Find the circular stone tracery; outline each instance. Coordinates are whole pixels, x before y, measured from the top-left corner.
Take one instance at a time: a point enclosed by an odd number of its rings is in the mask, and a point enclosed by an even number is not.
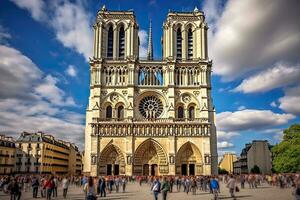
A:
[[[146,96],[140,101],[139,106],[139,110],[143,117],[148,118],[157,118],[162,114],[163,110],[163,106],[162,101],[158,98],[154,96]]]

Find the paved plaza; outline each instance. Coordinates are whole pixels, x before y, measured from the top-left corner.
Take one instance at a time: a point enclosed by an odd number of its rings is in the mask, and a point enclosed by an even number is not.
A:
[[[236,192],[237,199],[246,200],[282,200],[290,200],[294,199],[292,195],[292,188],[285,189],[281,189],[273,187],[264,184],[256,189],[250,189],[246,188],[237,193]],[[144,184],[140,186],[136,183],[129,183],[127,186],[127,192],[123,193],[122,192],[118,193],[114,191],[110,194],[108,193],[106,198],[98,197],[98,199],[115,200],[119,199],[134,200],[150,200],[154,199],[149,186],[150,185]],[[212,199],[212,195],[208,193],[197,191],[197,195],[192,195],[191,193],[187,194],[182,192],[177,192],[169,193],[167,199],[172,200],[176,199],[181,200],[200,200],[208,200]],[[74,186],[71,186],[69,190],[67,199],[78,200],[84,200],[84,195],[82,189]],[[221,188],[220,199],[231,199],[228,191],[222,183]],[[32,199],[31,192],[23,192],[22,195],[21,200],[27,200]],[[0,197],[1,200],[8,200],[10,199],[9,195],[6,195],[1,192]],[[58,196],[57,200],[63,199],[61,189],[58,190]],[[163,199],[160,195],[158,199]],[[176,185],[174,188],[176,192]]]

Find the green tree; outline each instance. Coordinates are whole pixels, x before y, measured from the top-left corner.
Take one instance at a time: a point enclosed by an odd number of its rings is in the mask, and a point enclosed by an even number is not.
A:
[[[218,170],[219,174],[228,174],[228,171],[225,169],[219,167]]]
[[[260,172],[260,168],[256,165],[253,165],[255,166],[251,169],[251,173],[258,174],[262,173]]]
[[[286,173],[291,172],[300,172],[300,124],[295,124],[286,129],[283,133],[283,140],[278,144],[273,147],[272,150],[274,158],[273,159],[273,166],[275,170],[275,171],[280,172]]]

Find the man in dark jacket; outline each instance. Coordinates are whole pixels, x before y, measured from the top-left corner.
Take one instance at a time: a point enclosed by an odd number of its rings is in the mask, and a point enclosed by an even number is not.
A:
[[[36,178],[35,175],[32,179],[32,187],[33,191],[32,189],[33,193],[33,198],[37,198],[38,190],[38,188],[40,184],[38,178]]]

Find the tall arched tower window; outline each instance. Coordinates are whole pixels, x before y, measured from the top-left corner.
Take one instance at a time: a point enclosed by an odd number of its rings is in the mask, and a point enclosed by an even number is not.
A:
[[[188,59],[192,59],[193,55],[193,35],[192,30],[190,27],[188,30]]]
[[[184,110],[182,106],[179,106],[177,110],[177,118],[182,119],[184,118]]]
[[[107,119],[111,119],[112,117],[112,107],[110,105],[106,107],[106,117]]]
[[[107,56],[108,58],[112,58],[113,56],[113,28],[114,27],[110,26],[108,32],[108,36],[107,51]]]
[[[176,54],[176,59],[181,59],[182,57],[182,35],[181,28],[179,28],[177,29],[176,44],[176,51],[177,49]]]
[[[119,32],[119,58],[124,58],[125,52],[125,35],[124,26],[121,26]]]
[[[190,106],[189,109],[189,113],[188,111],[189,115],[189,119],[194,119],[195,117],[195,110],[194,106]]]
[[[120,120],[124,118],[124,107],[121,105],[120,105],[117,110],[117,118]]]

